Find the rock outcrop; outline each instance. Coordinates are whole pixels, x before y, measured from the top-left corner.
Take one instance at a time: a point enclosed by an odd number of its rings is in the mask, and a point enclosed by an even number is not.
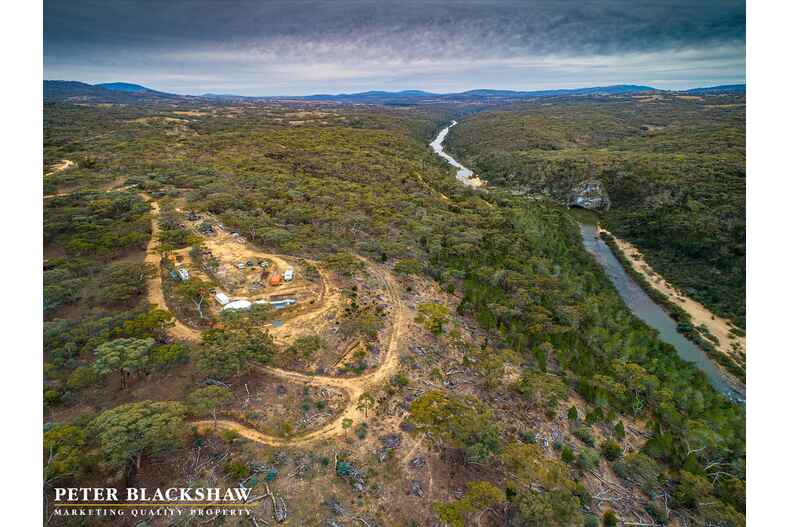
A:
[[[568,195],[567,202],[568,207],[579,207],[592,210],[608,210],[610,207],[610,199],[602,183],[597,180],[587,180],[574,187]]]

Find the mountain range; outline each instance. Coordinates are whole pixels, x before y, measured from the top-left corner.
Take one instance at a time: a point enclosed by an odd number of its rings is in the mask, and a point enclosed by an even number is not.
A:
[[[570,96],[615,95],[665,91],[648,86],[636,85],[618,85],[586,88],[527,91],[480,89],[454,93],[435,93],[419,90],[389,91],[370,91],[346,94],[319,94],[303,96],[266,96],[260,97],[225,94],[182,95],[157,91],[138,84],[122,82],[104,83],[93,85],[76,81],[44,80],[44,102],[83,102],[106,103],[210,101],[270,101],[274,100],[315,101],[396,105],[421,104],[431,102],[491,102],[546,97]],[[735,84],[690,89],[683,92],[691,94],[714,94],[745,93],[746,84]]]

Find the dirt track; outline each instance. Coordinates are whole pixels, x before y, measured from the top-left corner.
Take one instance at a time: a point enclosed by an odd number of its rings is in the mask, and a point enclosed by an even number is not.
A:
[[[355,424],[364,420],[364,411],[357,408],[360,396],[373,387],[385,381],[399,370],[399,358],[398,347],[407,325],[406,308],[400,296],[400,290],[396,280],[388,271],[365,259],[369,273],[376,275],[385,284],[392,308],[392,321],[384,356],[380,365],[372,372],[353,377],[336,377],[307,375],[291,371],[263,366],[256,366],[261,370],[283,379],[318,386],[327,386],[341,390],[347,394],[349,402],[347,407],[331,421],[317,429],[287,438],[268,435],[231,420],[217,420],[216,428],[226,430],[234,430],[243,437],[256,442],[274,446],[290,446],[306,444],[346,433],[341,424],[346,419],[352,419]],[[167,305],[163,294],[161,277],[159,272],[161,256],[158,250],[158,226],[159,204],[147,194],[140,194],[151,206],[151,223],[152,235],[147,247],[145,262],[153,265],[157,271],[148,283],[148,302],[166,309]],[[173,338],[199,342],[201,333],[176,320],[176,324],[167,331]],[[202,420],[191,423],[201,430],[213,430],[215,426],[214,420]],[[307,313],[305,318],[311,320],[315,319],[315,313]],[[322,273],[322,280],[328,278]]]

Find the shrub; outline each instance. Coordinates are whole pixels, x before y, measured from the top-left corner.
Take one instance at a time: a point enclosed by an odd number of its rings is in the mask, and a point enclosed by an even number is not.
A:
[[[614,461],[618,459],[622,456],[623,451],[621,446],[615,441],[607,440],[601,446],[601,451],[603,455],[606,459],[610,461]]]

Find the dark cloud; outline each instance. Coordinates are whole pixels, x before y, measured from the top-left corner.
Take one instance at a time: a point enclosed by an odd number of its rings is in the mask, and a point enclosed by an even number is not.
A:
[[[45,67],[47,77],[102,81],[118,79],[151,83],[157,88],[186,92],[225,91],[252,94],[293,93],[381,88],[462,89],[476,87],[525,88],[609,82],[639,82],[674,85],[738,81],[744,78],[745,7],[743,1],[704,2],[667,0],[645,2],[616,0],[558,1],[303,1],[267,2],[255,1],[47,0],[44,7]]]

